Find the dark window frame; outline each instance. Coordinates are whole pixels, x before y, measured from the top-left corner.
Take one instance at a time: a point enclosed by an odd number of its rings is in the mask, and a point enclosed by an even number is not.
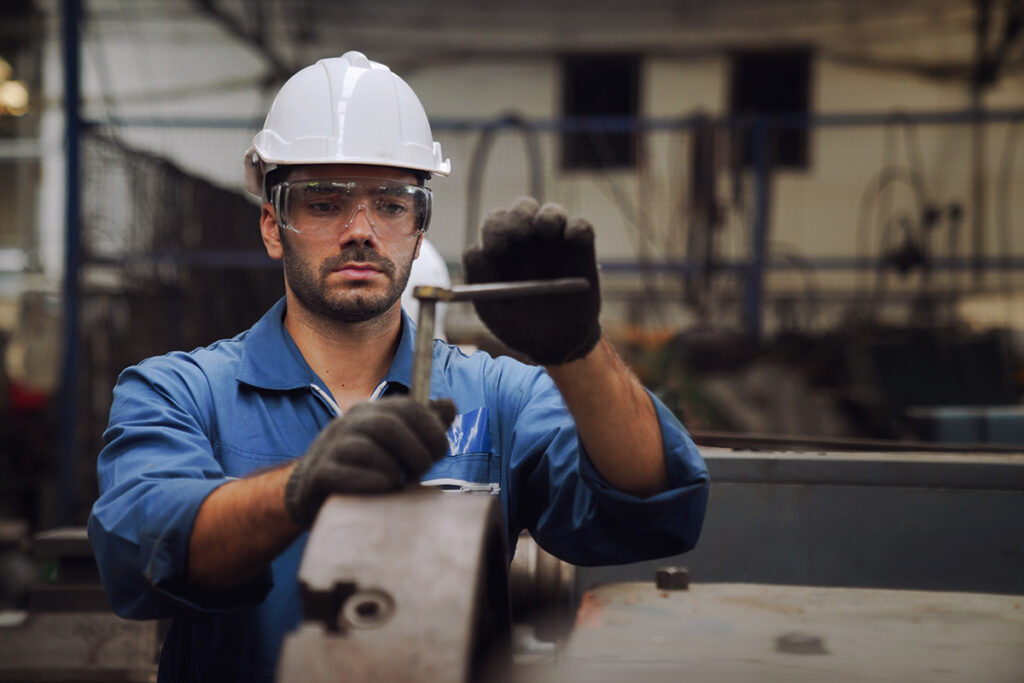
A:
[[[811,115],[814,53],[808,46],[772,49],[736,50],[731,55],[729,93],[729,113],[738,126],[733,157],[740,166],[751,167],[756,163],[752,128],[749,123],[761,116],[769,117],[792,116],[797,119]],[[810,127],[805,124],[799,126],[795,121],[784,125],[772,124],[768,133],[768,161],[773,168],[797,170],[809,170],[811,151]]]
[[[641,93],[642,57],[635,53],[597,53],[564,55],[561,62],[563,116],[571,122],[585,123],[587,119],[638,119]],[[571,126],[561,135],[561,169],[571,171],[634,168],[638,159],[639,136],[636,130],[626,131],[574,130]]]

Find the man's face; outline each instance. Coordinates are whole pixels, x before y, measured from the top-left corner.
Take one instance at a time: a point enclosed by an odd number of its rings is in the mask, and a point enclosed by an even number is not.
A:
[[[369,210],[357,209],[350,215],[340,216],[331,230],[315,234],[311,231],[298,233],[280,227],[279,232],[286,285],[301,305],[317,315],[343,322],[360,322],[380,316],[397,304],[408,281],[412,263],[418,251],[420,236],[383,238],[371,224]],[[412,174],[388,167],[344,165],[327,165],[297,168],[287,179],[294,181],[316,178],[343,177],[357,177],[399,181],[414,185],[417,179]],[[301,223],[294,226],[299,230],[304,229]]]

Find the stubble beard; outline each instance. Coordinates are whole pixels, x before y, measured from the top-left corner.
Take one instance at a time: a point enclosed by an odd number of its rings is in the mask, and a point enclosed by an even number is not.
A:
[[[298,253],[291,242],[291,236],[282,235],[283,256],[282,261],[287,283],[298,302],[313,313],[332,320],[349,323],[362,322],[375,318],[390,310],[401,297],[410,276],[412,259],[404,269],[399,269],[395,263],[367,245],[359,244],[346,245],[339,254],[327,258],[317,267]],[[343,287],[333,287],[327,283],[328,276],[340,267],[351,262],[371,263],[386,276],[388,284],[384,291],[375,291],[368,282],[355,282]]]

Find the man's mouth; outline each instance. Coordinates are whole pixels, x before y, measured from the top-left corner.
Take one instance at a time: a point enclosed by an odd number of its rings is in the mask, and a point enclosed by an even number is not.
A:
[[[379,275],[390,279],[394,272],[393,264],[387,259],[374,251],[364,247],[349,247],[338,254],[325,260],[321,265],[320,271],[321,277],[325,278],[336,275],[348,281],[368,281],[374,279]]]
[[[356,279],[365,279],[370,278],[381,272],[380,268],[368,263],[345,263],[333,269],[333,272],[338,273],[347,278]]]

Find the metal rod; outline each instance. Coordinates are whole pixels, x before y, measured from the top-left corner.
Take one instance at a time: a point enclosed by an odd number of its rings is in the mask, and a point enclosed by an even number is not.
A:
[[[1024,118],[1024,108],[1003,108],[985,109],[979,112],[967,108],[950,111],[930,111],[918,113],[866,113],[862,112],[811,114],[762,114],[755,119],[771,126],[793,129],[805,127],[859,127],[891,125],[895,122],[910,124],[972,124],[976,119],[988,123],[1002,123],[1018,121]],[[633,132],[637,130],[690,130],[707,124],[707,116],[693,116],[637,118],[632,116],[608,117],[589,117],[584,121],[577,119],[529,119],[528,125],[536,131],[557,132],[587,130],[597,132]],[[154,127],[233,128],[258,129],[264,124],[264,118],[175,116],[157,117],[112,116],[104,118],[103,124],[122,127]],[[439,118],[431,121],[432,131],[461,132],[513,127],[521,124],[501,120],[472,118],[458,119]],[[748,115],[716,117],[712,120],[714,124],[731,127],[748,127],[753,122]]]
[[[411,397],[424,406],[429,402],[435,308],[437,301],[449,302],[466,301],[477,299],[491,299],[568,293],[585,291],[590,285],[589,281],[582,277],[556,279],[490,283],[471,285],[460,285],[447,288],[432,286],[416,286],[412,293],[419,303],[416,338],[414,346]]]
[[[432,299],[447,302],[454,302],[484,299],[508,298],[512,297],[579,292],[584,291],[589,287],[589,281],[582,277],[545,280],[488,283],[472,285],[461,285],[445,288],[430,286],[418,286],[414,288],[413,295],[420,300]]]
[[[416,336],[414,347],[411,395],[414,400],[422,405],[427,405],[429,401],[430,379],[432,361],[433,335],[435,324],[435,311],[437,299],[419,299],[419,305]]]

